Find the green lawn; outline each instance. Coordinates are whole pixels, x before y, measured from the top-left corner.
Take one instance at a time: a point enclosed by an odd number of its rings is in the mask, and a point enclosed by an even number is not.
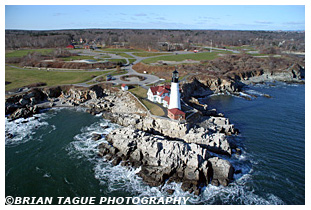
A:
[[[132,63],[136,61],[136,59],[128,59],[130,64],[131,63]]]
[[[118,52],[145,52],[142,50],[136,49],[132,49],[118,48],[106,48],[104,49],[103,50],[103,51]]]
[[[126,58],[134,58],[134,57],[128,54],[122,52],[120,53],[114,53],[116,54]]]
[[[131,92],[135,95],[140,98],[146,98],[147,96],[147,90],[139,86],[136,87],[129,90]]]
[[[17,50],[10,52],[5,53],[5,57],[9,58],[10,57],[22,57],[28,54],[28,53],[37,52],[41,53],[42,54],[46,54],[50,53],[56,49],[23,49],[21,50]]]
[[[29,85],[34,83],[43,82],[47,83],[47,86],[51,86],[67,84],[71,84],[83,82],[90,80],[95,76],[98,76],[104,73],[100,72],[58,72],[54,71],[34,70],[24,70],[6,66],[5,69],[5,81],[12,83],[5,85],[5,90],[9,90]]]
[[[173,53],[160,53],[146,52],[140,52],[138,53],[133,53],[133,55],[141,57],[147,57],[154,56],[165,55],[169,55]]]
[[[60,58],[64,61],[80,60],[94,60],[98,61],[102,59],[95,59],[94,56],[76,55],[78,56],[73,56],[62,58]]]
[[[127,63],[126,62],[126,60],[124,59],[107,59],[108,61],[117,63],[120,62],[123,64]]]
[[[219,56],[218,54],[220,54],[217,52],[205,52],[201,53],[194,53],[186,54],[170,55],[148,58],[141,61],[146,64],[154,63],[161,60],[166,61],[183,61],[187,59],[196,60],[196,61],[205,60],[212,60]]]
[[[148,108],[153,115],[161,116],[165,116],[165,114],[163,110],[159,107],[160,106],[153,103],[146,99],[141,99],[142,103]]]
[[[248,45],[245,45],[241,46],[229,46],[225,47],[228,49],[239,50],[255,50],[254,47]]]

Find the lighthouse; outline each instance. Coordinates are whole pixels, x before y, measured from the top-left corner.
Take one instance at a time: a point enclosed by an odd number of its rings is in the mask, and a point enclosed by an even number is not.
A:
[[[180,110],[181,110],[180,99],[179,85],[178,81],[179,75],[177,70],[175,68],[175,70],[172,74],[171,89],[170,93],[170,97],[169,108],[167,109],[172,109],[176,108]]]

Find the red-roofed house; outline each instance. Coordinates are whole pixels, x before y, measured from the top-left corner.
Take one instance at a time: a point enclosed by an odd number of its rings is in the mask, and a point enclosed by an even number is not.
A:
[[[121,88],[123,91],[127,91],[128,90],[128,86],[126,84],[122,84],[121,87]]]
[[[147,93],[148,100],[152,101],[153,102],[163,103],[163,101],[165,97],[170,95],[170,85],[163,85],[165,86],[160,86],[150,87]]]
[[[69,45],[65,48],[70,49],[74,49],[75,48],[74,45],[70,44],[72,45]]]
[[[179,109],[178,108],[174,108],[172,109],[168,109],[168,116],[170,119],[177,120],[185,120],[185,113]]]

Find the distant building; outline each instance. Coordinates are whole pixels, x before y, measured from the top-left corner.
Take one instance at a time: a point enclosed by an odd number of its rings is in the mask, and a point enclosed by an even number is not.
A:
[[[126,84],[122,84],[121,87],[121,88],[123,91],[127,91],[128,90],[128,86]]]
[[[70,49],[75,49],[75,46],[71,44],[72,45],[69,45],[65,48]]]
[[[90,49],[90,45],[89,44],[85,44],[83,45],[84,49]]]

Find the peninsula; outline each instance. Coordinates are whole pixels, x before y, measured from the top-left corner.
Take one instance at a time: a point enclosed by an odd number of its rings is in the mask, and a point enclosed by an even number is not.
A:
[[[19,51],[8,52],[6,58],[8,78],[6,76],[7,93],[5,101],[5,111],[8,119],[13,120],[20,118],[25,118],[54,107],[84,107],[90,114],[100,114],[107,119],[122,126],[105,135],[98,133],[93,136],[94,141],[104,138],[108,141],[99,145],[98,154],[105,161],[109,161],[114,165],[120,165],[139,169],[138,175],[148,184],[152,186],[159,186],[169,182],[182,183],[182,189],[198,195],[204,187],[209,184],[226,186],[234,181],[234,174],[239,174],[242,170],[236,170],[230,162],[230,156],[235,155],[241,155],[243,148],[239,148],[233,141],[229,141],[228,136],[237,135],[240,131],[223,114],[211,109],[205,104],[201,104],[198,98],[216,93],[229,94],[250,99],[249,95],[242,94],[247,85],[252,84],[278,81],[304,83],[304,58],[286,54],[253,55],[245,52],[253,50],[246,46],[241,46],[242,50],[237,53],[230,49],[210,46],[192,46],[188,49],[159,52],[136,51],[126,47],[101,49],[96,46],[92,51],[83,40],[80,45],[85,48],[74,49],[74,44],[68,45],[66,50],[62,49],[42,54],[31,53],[21,56],[8,56]],[[49,74],[50,79],[31,84],[13,86],[16,82],[10,72],[18,74],[27,74],[33,71],[42,74]],[[79,80],[74,84],[61,85],[49,84],[59,72],[64,75],[69,73],[84,73],[89,80]],[[153,107],[163,110],[164,114],[154,114]],[[138,92],[132,92],[130,86],[136,86]],[[8,36],[14,36],[15,31],[9,31]],[[12,138],[12,133],[6,133],[6,138]],[[268,49],[264,49],[268,53]]]

